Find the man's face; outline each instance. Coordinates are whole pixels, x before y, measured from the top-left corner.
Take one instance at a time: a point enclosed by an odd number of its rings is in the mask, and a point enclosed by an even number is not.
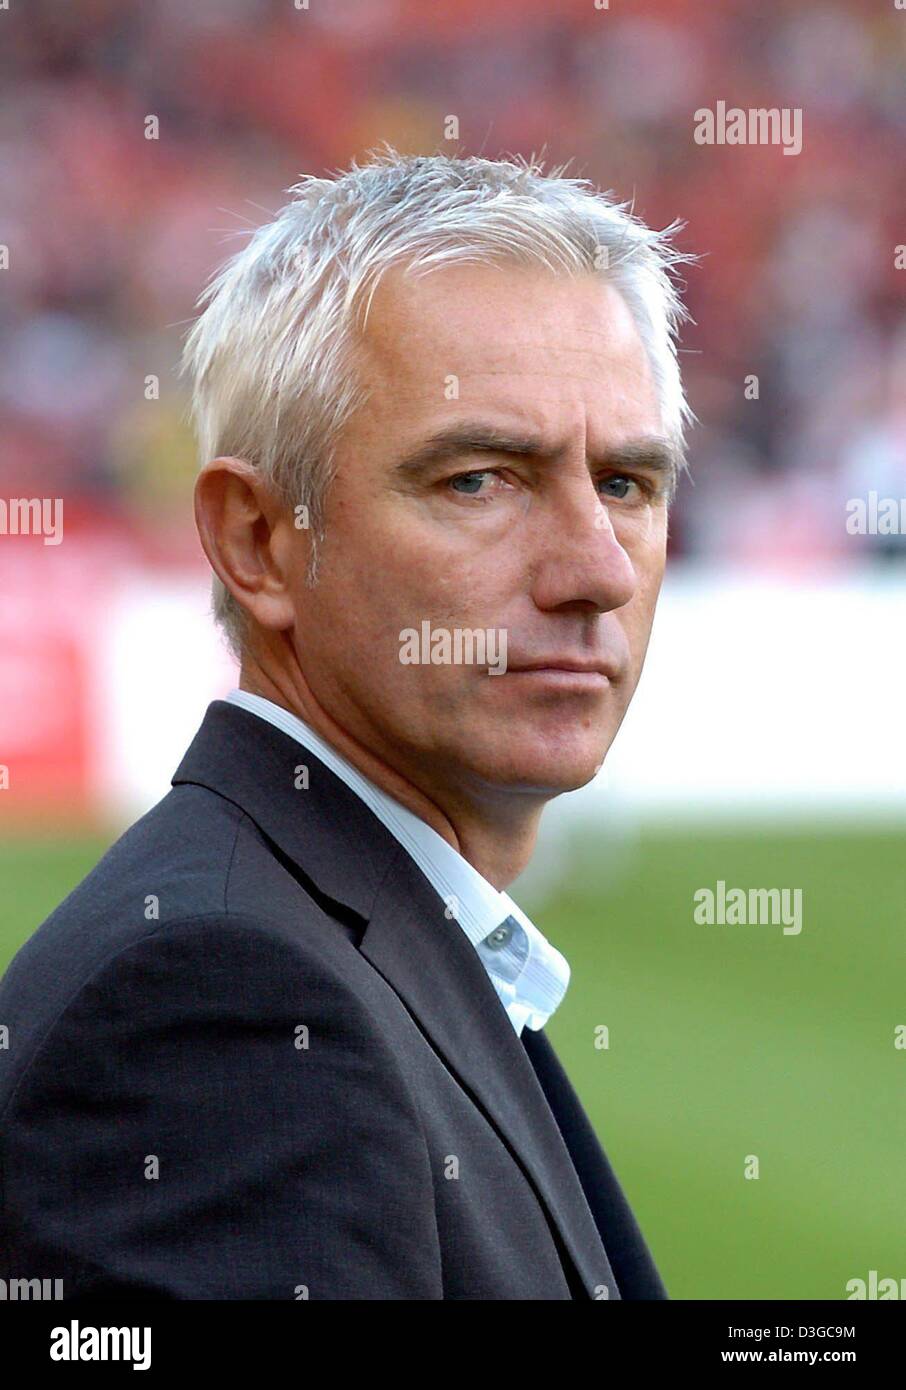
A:
[[[621,294],[592,277],[555,277],[541,268],[460,265],[418,279],[393,270],[375,292],[364,337],[365,375],[371,398],[344,430],[325,510],[326,534],[315,588],[304,587],[302,561],[294,575],[295,643],[300,665],[317,700],[343,728],[427,793],[439,788],[481,799],[522,792],[551,796],[584,785],[599,768],[621,722],[640,675],[665,562],[667,473],[661,462],[663,428],[646,353]],[[401,632],[431,632],[505,630],[507,671],[491,675],[487,664],[407,664]],[[426,451],[429,442],[453,429],[472,440]]]

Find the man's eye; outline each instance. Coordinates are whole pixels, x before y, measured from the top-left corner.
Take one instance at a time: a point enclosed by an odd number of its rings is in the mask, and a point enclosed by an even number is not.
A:
[[[463,495],[479,495],[481,484],[484,479],[497,476],[489,470],[480,470],[456,475],[448,480],[451,486]],[[464,484],[457,488],[456,484]]]
[[[600,480],[602,488],[607,488],[614,489],[608,494],[613,497],[620,501],[626,497],[630,487],[635,483],[635,480],[625,475],[616,475]]]

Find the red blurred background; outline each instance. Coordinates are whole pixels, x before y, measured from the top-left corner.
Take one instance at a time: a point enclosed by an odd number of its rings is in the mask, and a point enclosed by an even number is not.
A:
[[[902,571],[904,536],[849,537],[843,519],[845,500],[870,488],[906,497],[906,272],[896,269],[895,248],[906,240],[902,193],[906,16],[889,4],[744,3],[740,0],[616,0],[600,10],[591,0],[458,0],[453,6],[402,0],[312,0],[307,10],[284,0],[199,0],[125,6],[117,0],[32,0],[27,11],[3,14],[0,239],[11,257],[0,286],[0,496],[64,498],[66,545],[46,548],[39,537],[0,538],[3,743],[38,761],[25,780],[44,810],[51,767],[59,806],[90,802],[90,755],[72,735],[97,674],[79,672],[79,655],[128,574],[206,575],[187,502],[196,461],[176,366],[198,291],[247,230],[270,218],[300,174],[342,168],[384,139],[404,151],[543,154],[624,199],[652,226],[685,219],[678,245],[704,257],[685,277],[693,323],[684,330],[681,360],[691,403],[701,422],[690,440],[693,485],[681,488],[670,538],[674,559],[800,577],[874,564]],[[805,145],[796,158],[775,147],[701,147],[692,140],[693,112],[720,99],[742,106],[802,107]],[[759,378],[759,399],[746,400],[742,381]],[[458,140],[445,141],[445,120],[459,118]],[[145,139],[147,116],[159,118],[159,139]]]

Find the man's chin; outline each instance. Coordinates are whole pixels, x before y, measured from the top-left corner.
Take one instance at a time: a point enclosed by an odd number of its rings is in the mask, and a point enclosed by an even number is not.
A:
[[[567,756],[550,753],[540,758],[536,749],[533,755],[508,761],[506,765],[501,765],[492,759],[482,769],[482,780],[487,784],[505,790],[552,798],[581,788],[589,784],[600,770],[605,754],[597,749],[592,754]]]
[[[578,790],[592,782],[600,768],[600,760],[596,763],[584,764],[580,767],[567,769],[561,767],[556,774],[549,773],[544,784],[552,797],[564,794]]]

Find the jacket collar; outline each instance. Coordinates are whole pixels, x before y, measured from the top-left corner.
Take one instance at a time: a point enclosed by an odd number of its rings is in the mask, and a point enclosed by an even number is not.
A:
[[[571,1157],[527,1052],[509,1022],[478,955],[458,926],[445,917],[443,901],[396,839],[351,788],[287,734],[237,706],[214,700],[171,782],[201,785],[236,804],[324,895],[356,914],[365,926],[358,947],[415,1016],[440,1057],[479,1106],[524,1167],[591,1298],[605,1284],[612,1300],[621,1296]],[[308,789],[298,788],[301,766],[308,768]]]
[[[323,893],[367,921],[379,886],[398,842],[349,786],[292,738],[255,715],[221,699],[210,703],[204,719],[172,779],[172,784],[191,783],[204,786],[238,806]],[[308,787],[301,786],[301,768],[307,769]]]

